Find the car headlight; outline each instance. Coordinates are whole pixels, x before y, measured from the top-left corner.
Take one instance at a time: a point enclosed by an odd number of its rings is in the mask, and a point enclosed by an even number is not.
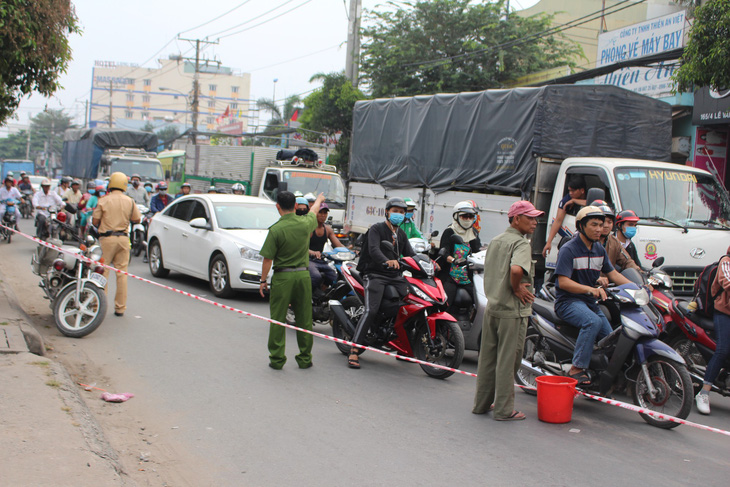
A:
[[[239,246],[240,254],[243,259],[259,262],[263,262],[263,258],[257,250],[240,245]]]

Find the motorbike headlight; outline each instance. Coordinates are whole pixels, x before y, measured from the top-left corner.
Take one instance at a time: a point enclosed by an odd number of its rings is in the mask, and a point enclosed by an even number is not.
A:
[[[427,244],[424,242],[418,242],[413,245],[413,250],[417,253],[422,253],[426,251],[427,249]]]
[[[89,258],[93,260],[98,262],[101,259],[102,255],[102,250],[100,246],[98,245],[93,245],[95,246],[90,247],[88,255]]]
[[[434,302],[432,298],[430,298],[427,294],[417,287],[415,286],[411,286],[411,288],[414,294],[421,299],[427,302],[432,303]]]
[[[637,305],[642,306],[649,304],[649,295],[645,289],[640,289],[636,290],[632,289],[624,289],[624,291],[632,297],[634,301]]]
[[[427,276],[432,277],[434,276],[434,266],[432,261],[428,260],[422,260],[421,259],[420,264],[422,268],[427,275]]]
[[[240,254],[243,259],[259,262],[263,262],[263,257],[259,253],[259,252],[253,249],[243,246],[239,245]]]
[[[340,252],[335,252],[331,254],[331,258],[334,260],[341,261],[347,261],[354,260],[355,256],[354,252],[348,251],[338,251]]]

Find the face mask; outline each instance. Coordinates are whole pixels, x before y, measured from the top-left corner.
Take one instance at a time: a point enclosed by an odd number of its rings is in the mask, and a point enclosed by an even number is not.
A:
[[[628,239],[632,239],[636,234],[636,227],[626,227],[623,231],[624,236]]]
[[[89,190],[89,194],[91,195],[95,195],[96,193],[96,191],[94,190]]]
[[[410,220],[414,219],[413,218],[413,213],[411,212],[405,214],[405,218],[409,219]]]
[[[107,193],[103,191],[101,191],[100,193],[99,191],[99,196],[101,197],[105,195]]]
[[[148,187],[150,186],[146,187],[145,186],[145,190],[149,193],[153,192],[152,191],[152,187]]]
[[[307,215],[309,212],[309,210],[307,209],[296,209],[296,215],[301,216]]]
[[[405,218],[405,214],[397,213],[394,212],[389,214],[389,219],[390,223],[396,226],[398,226],[403,222]]]
[[[162,195],[166,194],[167,190],[162,189],[158,191],[160,192],[159,193]]]
[[[133,181],[132,184],[136,189],[139,185],[140,184],[139,181]]]

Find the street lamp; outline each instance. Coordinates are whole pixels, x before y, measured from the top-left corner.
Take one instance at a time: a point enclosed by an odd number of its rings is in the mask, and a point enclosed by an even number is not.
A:
[[[158,89],[161,91],[169,91],[174,92],[184,97],[185,101],[185,127],[187,130],[187,124],[189,109],[188,111],[189,101],[189,95],[184,93],[184,92],[174,89],[166,87],[159,87]]]
[[[275,106],[276,102],[276,98],[275,96],[276,90],[276,83],[278,82],[278,78],[275,78],[273,81],[273,93],[272,102]]]

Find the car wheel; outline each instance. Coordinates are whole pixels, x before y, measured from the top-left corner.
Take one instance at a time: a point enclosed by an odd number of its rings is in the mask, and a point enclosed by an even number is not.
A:
[[[161,248],[159,241],[154,240],[150,243],[149,254],[149,267],[151,272],[153,276],[163,278],[169,274],[169,270],[164,267],[164,265]]]
[[[212,259],[209,269],[209,284],[212,291],[217,297],[225,298],[230,297],[233,293],[230,283],[229,267],[224,256],[219,254]]]

